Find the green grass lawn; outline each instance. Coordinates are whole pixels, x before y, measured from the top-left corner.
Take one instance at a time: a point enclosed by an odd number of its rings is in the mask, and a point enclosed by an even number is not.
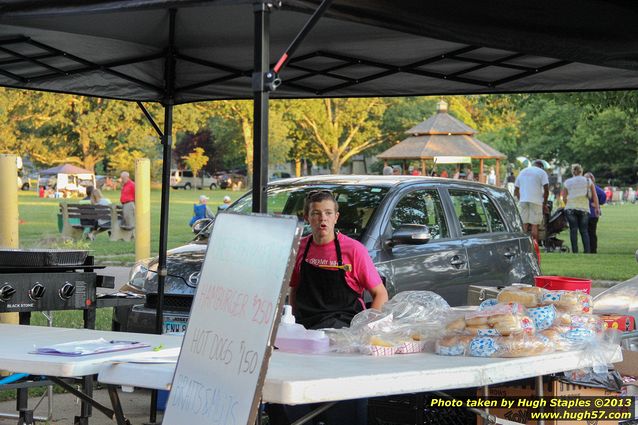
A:
[[[603,206],[603,215],[599,223],[599,253],[595,255],[564,253],[543,253],[541,267],[544,275],[560,275],[589,278],[596,280],[625,280],[638,274],[638,264],[635,260],[634,253],[638,246],[638,204]],[[57,225],[57,215],[59,208],[59,199],[39,199],[34,192],[20,192],[19,201],[21,223],[20,228],[21,247],[42,247],[51,246],[48,241],[59,236]],[[224,196],[229,195],[234,201],[243,193],[218,190],[188,191],[171,189],[168,242],[169,249],[184,244],[192,238],[192,232],[187,224],[193,214],[192,205],[202,193],[210,197],[209,204],[214,211],[221,204]],[[97,236],[97,240],[81,242],[80,245],[92,250],[98,264],[120,264],[129,265],[134,262],[134,242],[109,242],[107,234],[103,233]],[[152,211],[152,251],[156,256],[159,237],[160,190],[153,190],[151,195]],[[81,312],[76,311],[54,312],[54,326],[82,327]],[[110,309],[100,309],[97,318],[97,329],[111,329]],[[33,314],[32,324],[45,325],[45,319],[40,314]],[[106,196],[116,203],[120,192],[106,192]],[[559,238],[569,245],[569,235],[567,230],[560,234]]]
[[[39,198],[36,192],[23,192],[19,191],[19,209],[20,219],[19,234],[21,248],[60,247],[58,225],[59,199]],[[170,190],[170,201],[168,244],[169,249],[185,244],[194,236],[188,223],[193,214],[193,204],[197,202],[199,195],[204,194],[210,198],[208,202],[211,210],[216,211],[224,196],[230,196],[234,201],[244,193],[222,190]],[[132,265],[135,260],[135,246],[133,241],[129,242],[120,241],[110,242],[106,233],[100,233],[94,241],[80,241],[71,246],[90,249],[97,265]],[[159,240],[160,200],[161,194],[160,190],[151,190],[151,245],[152,255],[157,255]],[[82,311],[54,311],[53,316],[53,326],[77,328],[83,328]],[[111,330],[112,308],[97,309],[96,329]],[[47,321],[42,314],[33,313],[31,324],[45,326]],[[103,194],[115,203],[119,203],[119,192],[108,191]]]
[[[39,198],[34,190],[27,192],[19,192],[19,211],[21,222],[18,230],[22,248],[45,247],[55,247],[59,236],[58,225],[59,199]],[[218,205],[222,204],[223,197],[227,195],[234,201],[244,193],[222,190],[212,190],[171,190],[170,195],[168,249],[182,245],[191,239],[193,235],[188,223],[193,214],[193,204],[197,202],[199,195],[204,194],[210,198],[209,203],[211,210],[216,211]],[[127,242],[121,241],[111,242],[105,232],[98,235],[95,241],[81,241],[75,246],[91,249],[97,264],[116,264],[129,265],[133,263],[135,249],[134,242]],[[160,190],[151,190],[151,250],[153,255],[157,255],[159,239],[160,203],[161,194]],[[119,203],[119,191],[107,191],[103,194],[115,203]]]
[[[638,265],[634,255],[638,247],[638,204],[626,204],[622,205],[603,205],[602,214],[598,224],[598,254],[548,253],[542,253],[541,269],[544,275],[559,275],[588,278],[596,280],[614,280],[619,281],[626,280],[638,274]],[[568,228],[557,236],[565,242],[565,245],[571,247]],[[582,243],[579,235],[579,251],[582,251]]]

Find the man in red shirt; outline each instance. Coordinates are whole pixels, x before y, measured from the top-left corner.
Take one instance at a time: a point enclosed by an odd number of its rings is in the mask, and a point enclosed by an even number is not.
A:
[[[135,226],[135,184],[130,178],[129,172],[123,171],[120,176],[120,178],[122,185],[120,199],[122,206],[122,220],[121,227],[125,229],[133,229]]]

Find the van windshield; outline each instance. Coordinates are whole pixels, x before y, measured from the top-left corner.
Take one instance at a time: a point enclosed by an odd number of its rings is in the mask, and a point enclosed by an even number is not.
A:
[[[365,231],[373,214],[387,193],[389,188],[382,187],[360,186],[355,185],[341,186],[324,185],[320,186],[273,186],[268,189],[267,209],[268,213],[294,215],[303,221],[303,209],[305,198],[308,192],[316,190],[328,190],[332,191],[337,201],[339,209],[339,217],[336,228],[348,236],[358,240]],[[248,193],[237,201],[229,210],[242,213],[250,213],[252,209],[252,194]],[[308,234],[310,230],[307,224],[304,229],[304,234]]]

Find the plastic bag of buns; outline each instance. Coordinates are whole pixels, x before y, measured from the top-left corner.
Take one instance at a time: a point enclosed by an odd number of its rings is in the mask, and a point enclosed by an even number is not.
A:
[[[593,314],[593,304],[591,296],[581,291],[545,291],[541,300],[542,305],[554,305],[558,310],[570,313],[571,314]]]
[[[466,351],[467,355],[475,357],[524,357],[538,355],[552,352],[553,348],[546,337],[539,335],[529,335],[524,333],[516,335],[492,337],[488,336],[478,336],[473,338],[468,344]]]
[[[448,335],[437,340],[435,344],[435,353],[440,355],[453,356],[463,356],[468,355],[468,349],[470,343],[476,336],[460,333]]]
[[[465,319],[465,327],[464,331],[469,334],[473,334],[477,336],[507,336],[520,333],[534,334],[536,330],[534,320],[527,314],[527,310],[520,304],[516,303],[512,303],[506,304],[500,303],[491,307],[466,314]]]
[[[516,303],[528,308],[539,306],[545,290],[543,288],[526,285],[512,285],[501,290],[497,296],[498,303]]]
[[[541,334],[532,335],[522,334],[517,335],[511,335],[507,337],[500,337],[497,342],[499,347],[498,357],[522,357],[533,356],[548,353],[554,351],[554,346],[548,338]]]

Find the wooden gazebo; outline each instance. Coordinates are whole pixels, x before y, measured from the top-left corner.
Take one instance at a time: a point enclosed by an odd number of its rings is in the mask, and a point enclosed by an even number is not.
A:
[[[405,132],[411,136],[376,156],[385,162],[398,160],[407,161],[419,160],[421,164],[421,169],[423,176],[427,173],[426,161],[433,161],[437,158],[448,158],[453,157],[479,159],[479,178],[484,182],[484,159],[496,159],[496,179],[498,184],[500,180],[499,171],[499,163],[501,159],[505,159],[507,156],[474,137],[477,131],[455,118],[448,113],[448,104],[442,100],[437,104],[437,114]]]

